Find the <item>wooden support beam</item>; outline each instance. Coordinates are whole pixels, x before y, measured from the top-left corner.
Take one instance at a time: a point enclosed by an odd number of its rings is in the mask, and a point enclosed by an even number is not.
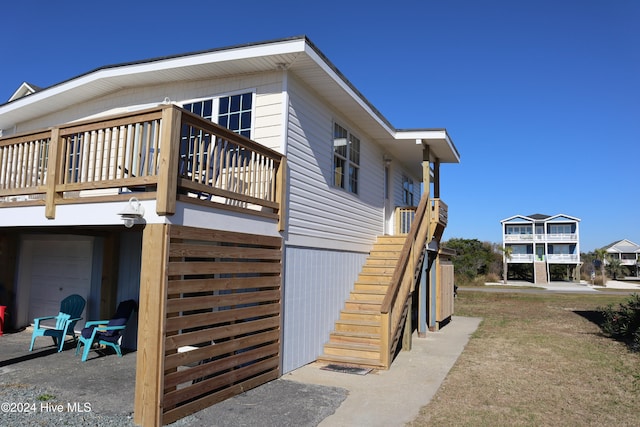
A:
[[[429,300],[428,328],[431,332],[437,331],[437,258],[431,265],[429,273],[429,280],[428,284]]]
[[[134,412],[134,423],[145,426],[157,426],[162,425],[162,400],[164,385],[165,329],[167,290],[168,277],[166,273],[167,269],[170,225],[160,224],[147,224],[143,232],[142,257],[141,268],[137,355]]]
[[[417,327],[418,331],[418,337],[422,338],[426,338],[427,326],[427,315],[428,307],[427,309],[428,297],[427,291],[428,285],[428,276],[429,272],[426,267],[429,265],[429,261],[428,257],[430,256],[429,251],[425,256],[425,260],[421,269],[420,279],[418,289],[418,323]]]
[[[162,112],[162,128],[160,137],[161,143],[158,167],[158,181],[156,211],[158,215],[171,215],[175,213],[176,205],[177,188],[181,125],[181,111],[172,106],[164,108]]]
[[[278,230],[282,232],[286,229],[287,207],[287,164],[286,157],[283,156],[277,172],[276,183],[276,196],[275,200],[279,203],[278,220]]]

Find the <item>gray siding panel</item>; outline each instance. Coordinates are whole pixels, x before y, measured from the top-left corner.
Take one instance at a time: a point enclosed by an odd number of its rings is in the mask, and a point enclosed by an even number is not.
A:
[[[321,353],[343,306],[364,263],[368,254],[293,247],[286,247],[285,252],[286,263],[283,291],[284,319],[285,327],[283,333],[283,374],[316,360]]]

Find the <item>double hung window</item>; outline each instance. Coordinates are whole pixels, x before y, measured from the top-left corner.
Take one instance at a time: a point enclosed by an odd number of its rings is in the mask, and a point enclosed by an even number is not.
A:
[[[333,145],[333,168],[334,186],[344,189],[354,194],[358,194],[360,159],[360,140],[343,127],[334,122]]]

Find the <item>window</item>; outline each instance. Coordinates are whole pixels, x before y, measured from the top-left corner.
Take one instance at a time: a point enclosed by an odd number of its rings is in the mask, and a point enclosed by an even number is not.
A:
[[[531,226],[527,225],[517,226],[507,225],[506,230],[506,234],[518,234],[522,235],[523,234],[530,235],[532,231]]]
[[[210,120],[248,138],[251,138],[252,112],[253,93],[245,93],[215,98],[211,98],[183,104],[183,108],[206,119]],[[182,160],[181,173],[190,173],[196,148],[193,143],[200,137],[205,145],[205,152],[209,151],[210,140],[208,135],[200,135],[200,132],[193,128],[189,129],[185,126],[182,133],[181,154]],[[241,147],[230,148],[225,145],[217,148],[226,152],[233,151],[238,157],[247,155]],[[200,161],[196,154],[196,164]],[[218,110],[217,117],[213,114]]]
[[[549,226],[550,234],[571,234],[572,232],[572,226],[567,224],[561,225],[563,224],[559,225],[551,225]]]
[[[407,206],[414,206],[414,187],[413,180],[403,175],[402,180],[402,185],[403,203]]]
[[[183,108],[206,119],[216,122],[220,125],[225,127],[248,138],[251,138],[252,106],[252,101],[253,97],[252,93],[244,93],[217,98],[211,98],[195,102],[183,104]],[[216,109],[216,106],[218,111],[217,117],[215,121],[213,113]]]
[[[252,100],[252,93],[246,93],[244,94],[236,95],[220,98],[219,101],[218,124],[227,128],[248,138],[251,138]]]
[[[360,140],[340,125],[334,123],[333,149],[334,147],[334,186],[345,189],[354,194],[358,194],[358,188],[360,161]]]

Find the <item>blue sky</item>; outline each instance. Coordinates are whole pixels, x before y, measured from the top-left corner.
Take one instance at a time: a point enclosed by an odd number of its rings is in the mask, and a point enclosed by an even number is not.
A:
[[[24,80],[43,88],[105,65],[305,34],[381,112],[397,128],[446,127],[461,155],[461,164],[441,166],[441,197],[449,206],[449,225],[443,239],[456,237],[501,242],[500,220],[518,214],[565,214],[581,218],[581,248],[583,252],[626,238],[640,244],[639,207],[640,121],[640,0],[398,0],[377,5],[369,1],[247,1],[236,3],[181,1],[110,1],[98,6],[92,2],[71,0],[56,2],[25,0],[4,5],[0,30],[0,102],[6,101]]]

